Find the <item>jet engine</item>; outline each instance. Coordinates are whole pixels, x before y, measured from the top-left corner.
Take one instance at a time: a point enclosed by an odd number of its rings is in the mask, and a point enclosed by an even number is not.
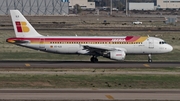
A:
[[[103,57],[110,58],[108,59],[116,60],[120,61],[125,59],[126,53],[123,51],[119,51],[115,50],[117,51],[108,51],[107,53],[103,54]]]

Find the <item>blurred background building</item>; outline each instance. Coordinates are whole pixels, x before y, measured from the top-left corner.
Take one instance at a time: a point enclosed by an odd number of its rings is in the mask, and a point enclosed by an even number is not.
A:
[[[157,8],[160,9],[165,9],[163,10],[168,9],[179,9],[180,7],[180,0],[157,0]]]
[[[102,10],[110,11],[111,5],[111,0],[0,0],[0,15],[9,15],[9,10],[13,9],[17,9],[21,11],[24,15],[68,15],[69,13],[78,14],[80,11],[85,10],[95,10],[95,9],[99,11]],[[180,7],[180,0],[112,0],[112,10],[118,11],[133,10],[153,10],[160,9],[164,10],[175,9],[179,9]],[[126,10],[126,6],[127,4],[127,8]]]
[[[19,11],[23,13],[21,14],[28,15],[68,15],[69,13],[69,0],[0,0],[0,15],[9,15],[9,10],[14,9],[16,9],[21,10]]]
[[[129,2],[129,10],[155,10],[155,7],[153,2],[147,3],[142,3],[144,2],[139,3]]]
[[[69,0],[69,8],[72,9],[73,9],[76,4],[78,4],[81,8],[82,9],[95,9],[95,2],[88,2],[88,0]]]

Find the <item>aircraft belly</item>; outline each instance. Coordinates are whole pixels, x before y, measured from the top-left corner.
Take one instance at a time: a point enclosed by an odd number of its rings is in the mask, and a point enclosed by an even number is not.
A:
[[[66,54],[71,53],[69,54],[74,54],[78,53],[79,49],[80,51],[82,47],[81,48],[79,44],[45,44],[43,48],[39,47],[38,43],[37,45],[35,44],[23,44],[25,45],[20,45],[22,46],[34,49],[39,50],[50,52],[59,53]],[[130,54],[145,54],[154,53],[158,53],[155,48],[154,46],[154,48],[150,48],[146,46],[141,44],[142,45],[109,45],[109,47],[119,48],[123,48],[127,50],[127,52],[125,53]]]
[[[123,48],[127,50],[127,52],[125,53],[130,54],[139,53],[137,54],[142,53],[142,51],[141,47],[137,45],[135,46],[130,44],[128,45],[124,45],[120,44],[122,45],[108,45],[111,47],[119,48]]]
[[[127,50],[127,54],[132,54],[137,53],[138,54],[142,53],[142,46],[136,45],[125,45],[121,46],[121,48],[125,48]]]
[[[39,48],[39,45],[31,44],[23,44],[19,45],[21,46],[33,49],[37,50],[41,50]]]

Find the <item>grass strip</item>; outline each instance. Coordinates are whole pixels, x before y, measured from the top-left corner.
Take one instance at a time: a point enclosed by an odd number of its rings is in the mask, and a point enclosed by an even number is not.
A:
[[[60,75],[56,74],[52,75],[42,74],[43,75],[35,74],[1,74],[0,77],[0,88],[102,88],[127,89],[153,89],[157,88],[162,89],[166,88],[167,89],[171,89],[180,88],[180,75],[146,75],[134,74],[130,75],[116,74],[101,74],[89,75],[67,74],[65,73]]]

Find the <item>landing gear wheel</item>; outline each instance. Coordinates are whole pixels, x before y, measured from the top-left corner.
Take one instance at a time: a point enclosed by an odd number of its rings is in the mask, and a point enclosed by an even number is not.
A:
[[[98,62],[98,61],[97,57],[93,57],[95,56],[91,57],[90,61],[94,63]]]
[[[150,53],[148,56],[148,62],[151,63],[152,62],[151,55]]]
[[[151,63],[152,63],[152,59],[148,59],[148,62]]]

